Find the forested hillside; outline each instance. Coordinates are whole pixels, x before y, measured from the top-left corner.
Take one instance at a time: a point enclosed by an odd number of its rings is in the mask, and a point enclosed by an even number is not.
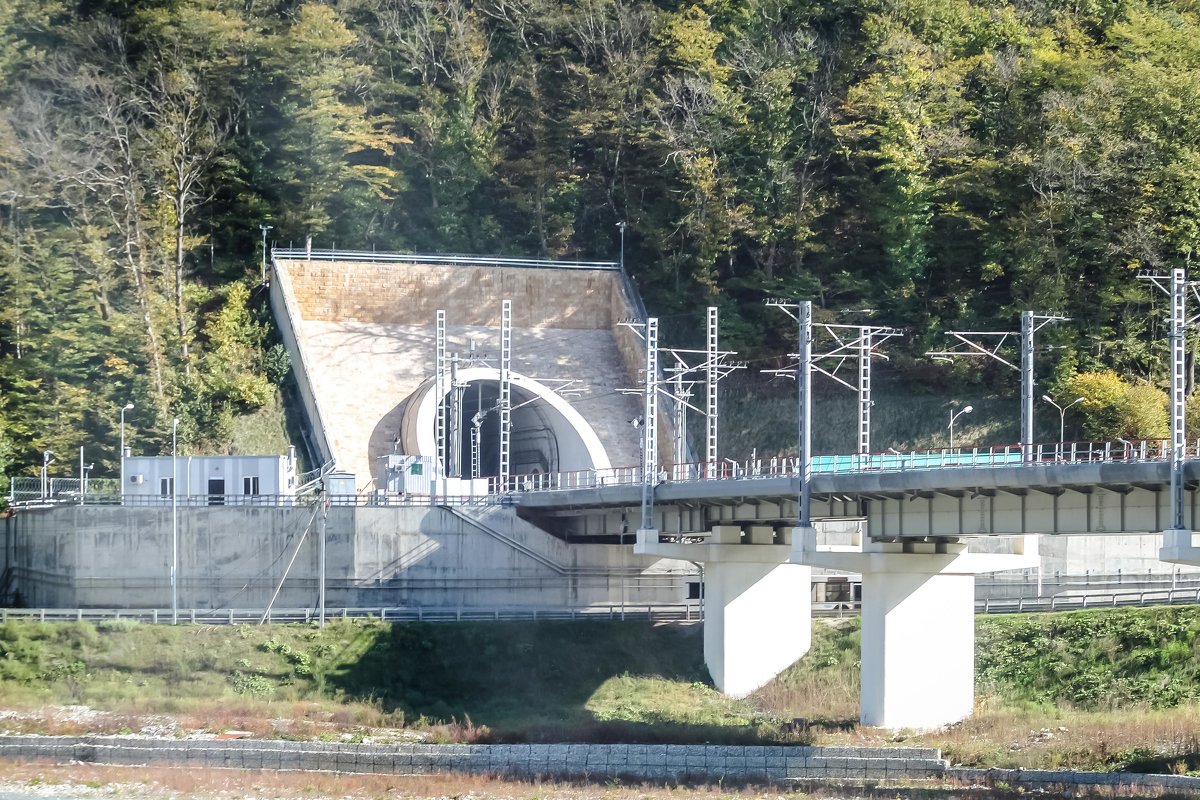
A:
[[[1187,265],[1200,240],[1200,12],[1193,0],[682,0],[3,0],[0,17],[0,472],[95,441],[97,462],[115,459],[119,409],[130,401],[129,438],[145,451],[163,446],[175,415],[189,448],[223,449],[235,416],[270,402],[288,367],[272,340],[258,285],[260,224],[273,225],[270,240],[352,248],[616,259],[621,221],[626,221],[626,262],[670,336],[700,329],[702,304],[721,305],[727,344],[755,355],[787,351],[763,299],[773,296],[813,298],[827,319],[847,309],[876,309],[874,319],[911,330],[910,353],[919,355],[943,328],[1012,328],[1022,308],[1059,311],[1074,321],[1045,332],[1059,373],[1110,367],[1136,377],[1159,371],[1162,303],[1135,273]]]

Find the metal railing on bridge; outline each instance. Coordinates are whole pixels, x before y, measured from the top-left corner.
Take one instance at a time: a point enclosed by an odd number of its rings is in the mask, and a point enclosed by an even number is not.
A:
[[[921,451],[813,456],[812,473],[816,475],[893,472],[941,469],[1034,466],[1057,464],[1159,462],[1169,460],[1169,440],[1121,441],[1114,442],[1074,442],[1033,444],[1030,459],[1025,458],[1023,446],[1017,444],[983,448],[961,448]],[[720,480],[747,480],[799,476],[799,459],[788,455],[739,461],[728,459],[713,463],[685,463],[661,468],[654,477],[656,483]],[[493,491],[552,491],[609,486],[642,484],[644,476],[640,467],[619,467],[610,469],[516,475],[503,487],[493,485]],[[1200,455],[1200,439],[1189,443],[1188,458]]]
[[[1021,445],[842,455],[822,455],[813,457],[813,475],[899,472],[942,469],[1041,466],[1059,464],[1166,462],[1170,459],[1169,440],[1106,441],[1032,444],[1028,460]],[[333,495],[327,499],[332,506],[395,506],[499,504],[519,502],[520,493],[561,491],[610,486],[642,485],[644,473],[640,466],[512,475],[506,482],[490,477],[486,494],[403,494],[376,490],[350,495]],[[74,504],[145,506],[171,505],[171,495],[119,495],[115,478],[92,478],[85,482],[75,478],[17,476],[11,479],[9,504],[23,506]],[[660,467],[652,477],[655,484],[798,477],[800,469],[799,460],[788,455],[739,461],[728,459],[712,463],[689,463]],[[232,505],[291,506],[309,502],[298,495],[179,495],[176,504],[187,507]],[[310,491],[331,467],[326,465],[303,476],[310,479],[303,488]],[[1188,442],[1186,458],[1200,457],[1200,439]]]

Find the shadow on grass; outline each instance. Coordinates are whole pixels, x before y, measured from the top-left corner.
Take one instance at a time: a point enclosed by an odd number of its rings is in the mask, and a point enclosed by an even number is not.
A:
[[[756,721],[710,687],[703,662],[700,626],[657,626],[650,623],[542,621],[443,625],[401,624],[362,630],[374,637],[358,656],[324,678],[325,686],[348,699],[372,702],[389,712],[402,711],[408,722],[458,720],[458,726],[445,726],[446,738],[512,742],[778,743],[804,744],[812,740],[809,731]],[[605,689],[600,712],[592,700],[612,678],[618,681]]]

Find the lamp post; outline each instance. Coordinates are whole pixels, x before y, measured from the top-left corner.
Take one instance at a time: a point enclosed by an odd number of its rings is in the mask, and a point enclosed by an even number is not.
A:
[[[177,564],[178,560],[178,517],[177,494],[177,430],[180,420],[177,416],[173,419],[172,432],[172,480],[171,484],[172,496],[172,556],[170,576],[172,611],[172,624],[178,624]]]
[[[262,248],[261,281],[262,285],[266,285],[266,249],[267,245],[266,242],[267,232],[273,228],[273,226],[265,224],[260,224],[260,228],[262,233]]]
[[[134,409],[134,405],[131,401],[121,408],[120,413],[120,441],[119,464],[120,489],[119,493],[122,497],[125,492],[125,482],[124,459],[126,455],[125,440],[125,412]]]
[[[1083,402],[1084,398],[1082,397],[1077,398],[1065,406],[1061,406],[1047,395],[1043,395],[1042,399],[1057,409],[1060,414],[1060,432],[1059,448],[1058,458],[1062,460],[1065,437],[1065,414],[1067,409],[1079,403]]]
[[[54,460],[52,451],[47,450],[43,452],[43,464],[41,470],[41,497],[46,500],[49,496],[49,487],[48,466]]]
[[[88,474],[94,465],[90,463],[85,463],[84,457],[85,453],[85,447],[81,445],[79,449],[80,463],[80,481],[79,504],[84,506],[86,497]]]
[[[957,419],[962,415],[971,413],[973,409],[972,405],[968,405],[957,412],[951,410],[950,419],[948,427],[949,431],[949,447],[953,452],[954,446],[954,426]]]
[[[620,259],[619,261],[621,270],[624,271],[624,264],[625,260],[624,256],[625,252],[625,232],[627,225],[626,221],[621,221],[616,224],[620,232]]]

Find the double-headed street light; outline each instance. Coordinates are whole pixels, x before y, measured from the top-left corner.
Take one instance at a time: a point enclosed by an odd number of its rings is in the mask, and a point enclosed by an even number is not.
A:
[[[1060,414],[1060,426],[1059,455],[1061,459],[1063,445],[1065,438],[1065,414],[1068,409],[1073,406],[1084,401],[1085,398],[1081,397],[1077,398],[1065,406],[1061,406],[1047,395],[1043,395],[1042,399],[1057,409]]]
[[[950,415],[950,419],[948,427],[949,431],[949,444],[950,450],[954,450],[954,426],[957,419],[962,415],[971,413],[974,406],[968,405],[956,412],[952,408]]]

